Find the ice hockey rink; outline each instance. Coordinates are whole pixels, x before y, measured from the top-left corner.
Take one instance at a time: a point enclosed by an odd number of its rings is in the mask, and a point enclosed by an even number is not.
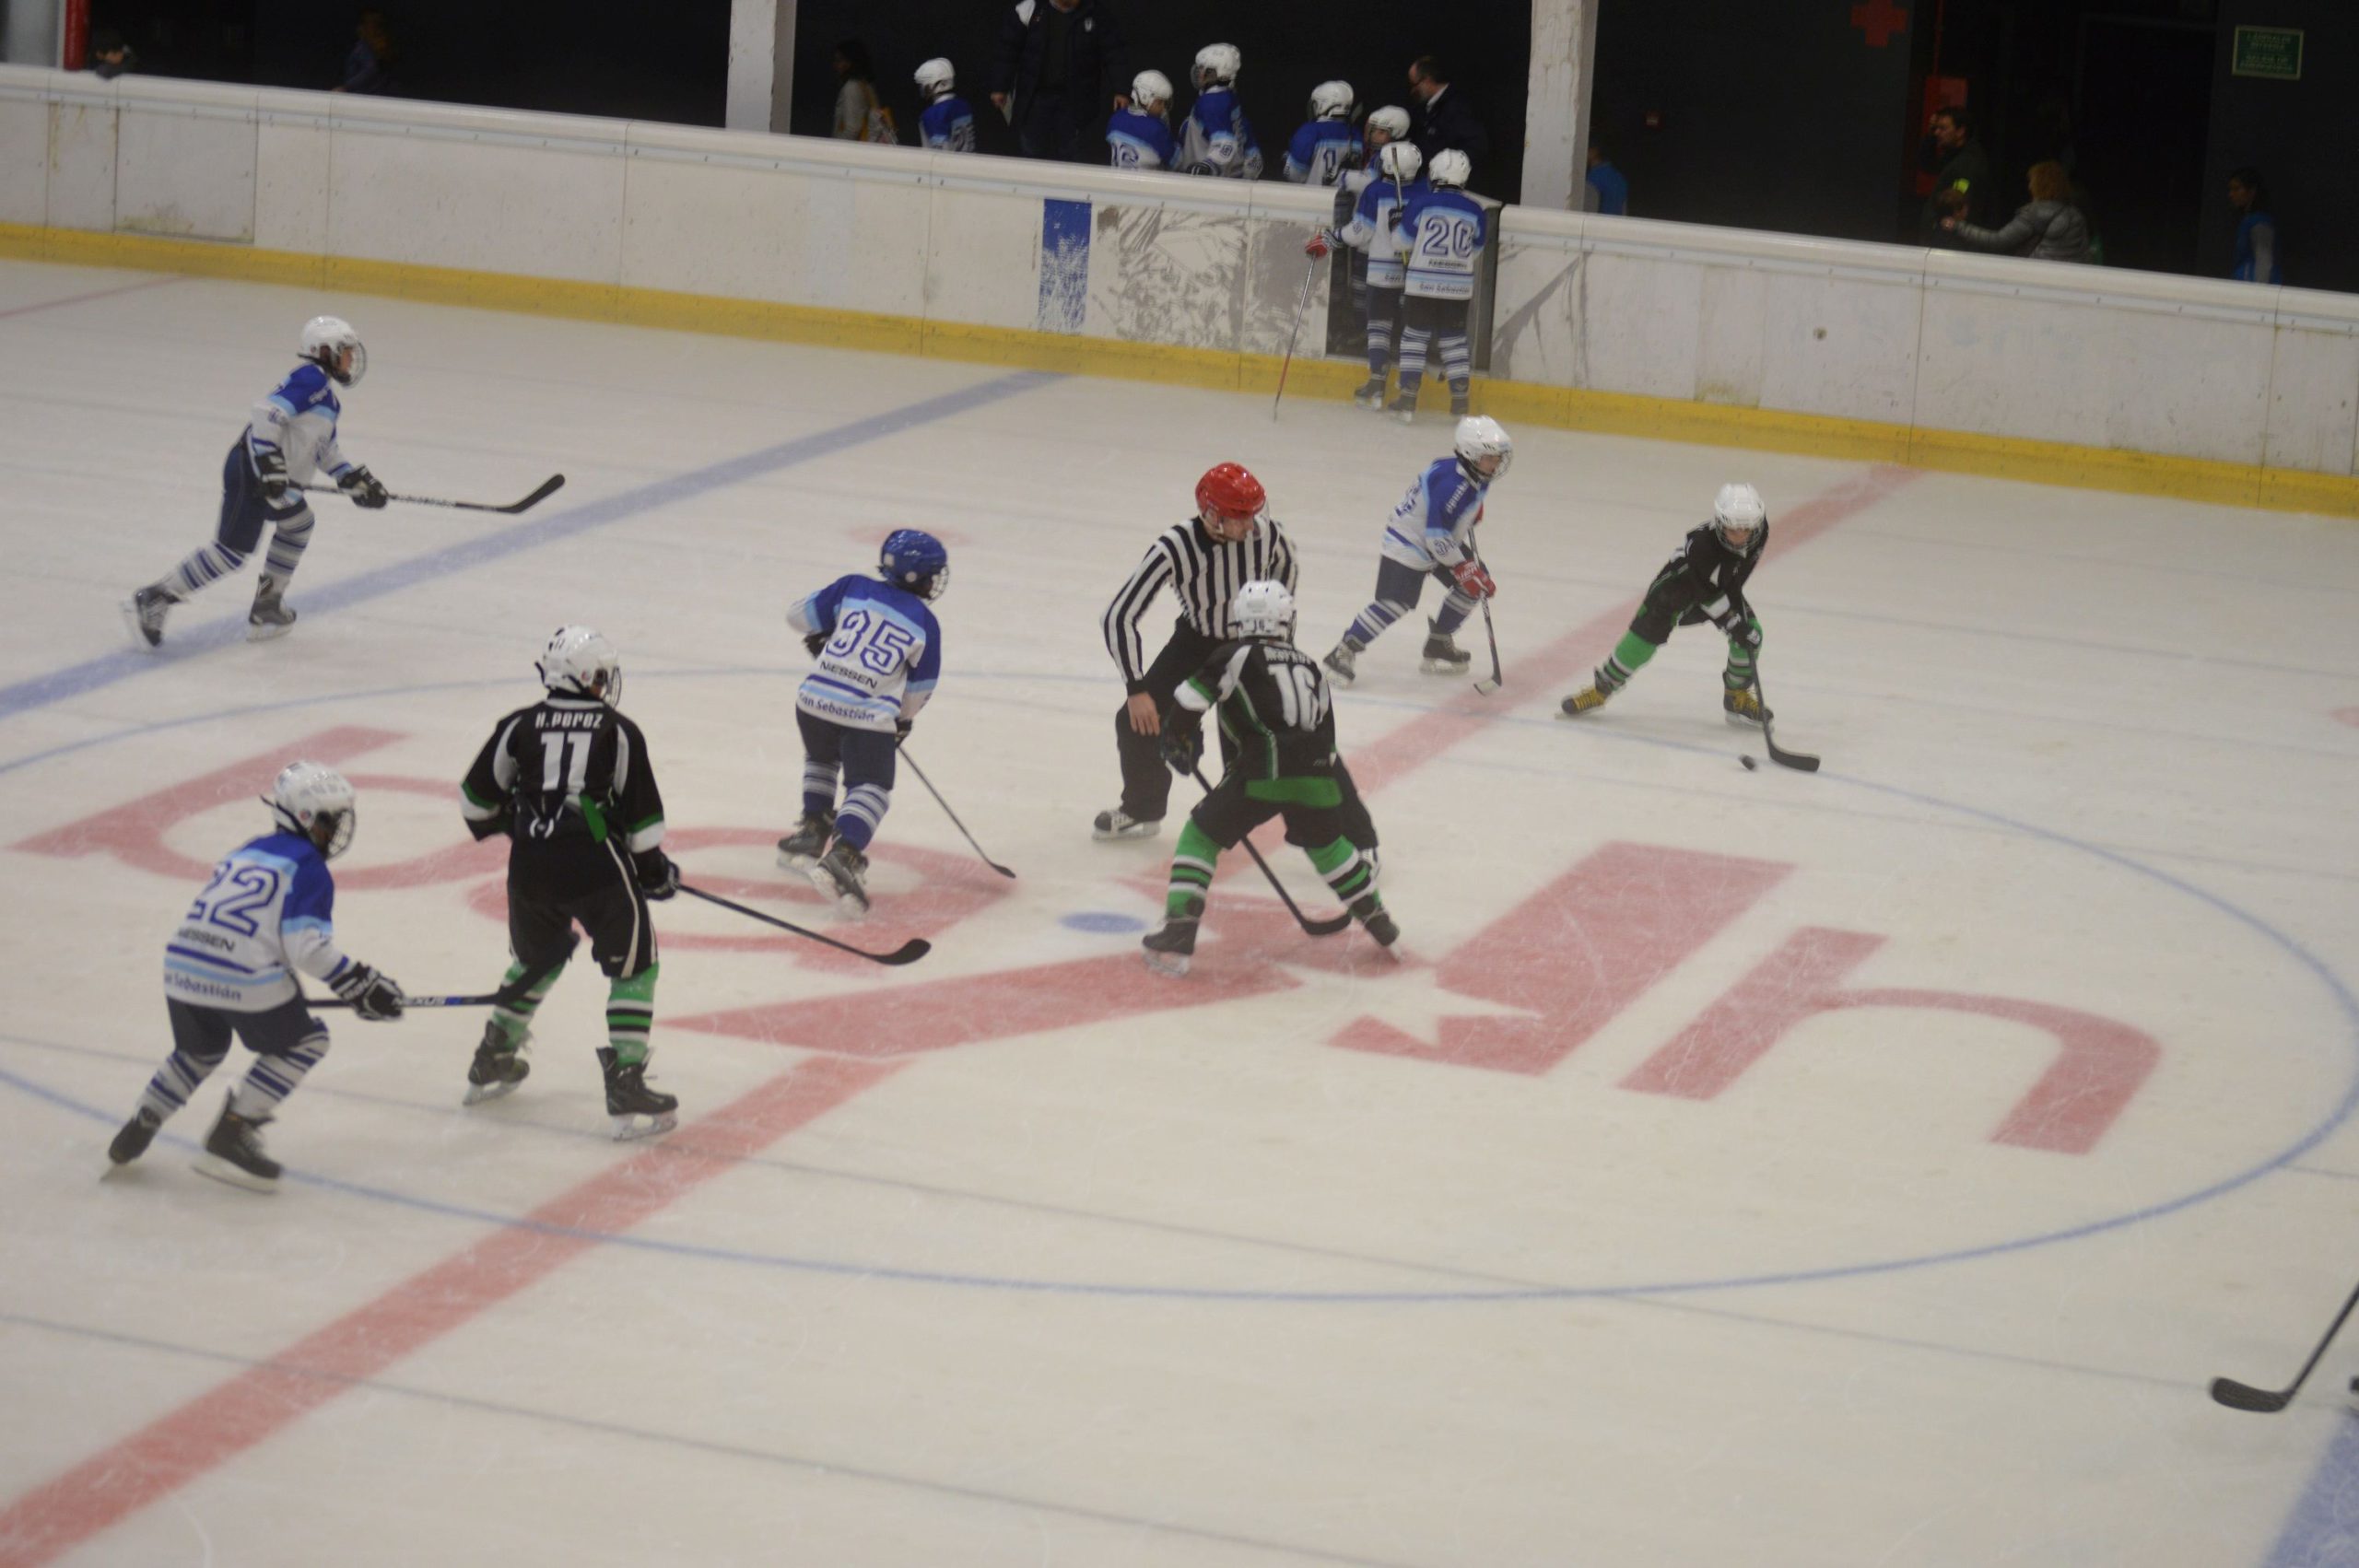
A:
[[[1483,529],[1508,684],[1492,698],[1418,672],[1411,625],[1364,654],[1339,727],[1378,824],[1405,960],[1297,930],[1239,855],[1224,865],[1194,974],[1168,981],[1138,963],[1173,839],[1097,845],[1088,820],[1116,797],[1105,602],[1214,460],[1249,463],[1305,551],[1301,643],[1323,651],[1369,593],[1382,520],[1448,422],[1407,429],[1340,406],[1031,373],[134,273],[0,263],[0,523],[12,584],[0,639],[0,844],[13,1012],[0,1030],[0,1563],[908,1565],[2344,1564],[2359,1562],[2359,1336],[2339,1344],[2283,1415],[2224,1410],[2208,1381],[2288,1382],[2359,1274],[2359,1007],[2350,989],[2359,715],[2359,528],[2341,521],[1525,427]],[[581,964],[545,1008],[522,1092],[461,1108],[480,1012],[334,1024],[334,1048],[270,1131],[285,1189],[255,1197],[188,1168],[242,1051],[136,1165],[102,1182],[105,1143],[167,1049],[159,950],[213,859],[264,826],[255,792],[297,755],[335,764],[360,790],[358,841],[338,866],[340,944],[418,992],[489,990],[504,966],[499,849],[463,832],[455,782],[560,622],[594,624],[618,643],[689,881],[865,946],[935,942],[910,968],[870,966],[685,898],[663,906],[654,1080],[683,1102],[668,1139],[613,1142],[594,1063],[604,984]],[[906,770],[878,842],[874,917],[849,927],[771,860],[800,782],[792,694],[806,660],[780,613],[913,523],[948,543],[945,677],[910,752],[1014,882],[993,875]],[[321,310],[359,326],[371,367],[346,401],[343,446],[395,489],[505,501],[562,470],[564,491],[521,519],[323,500],[287,639],[241,640],[252,568],[177,612],[162,650],[133,650],[115,605],[211,533],[222,452]],[[1555,717],[1722,480],[1768,497],[1774,542],[1753,587],[1780,743],[1825,756],[1814,777],[1774,766],[1719,715],[1717,638],[1685,631],[1595,720]],[[1273,863],[1313,909],[1327,897],[1273,832]]]

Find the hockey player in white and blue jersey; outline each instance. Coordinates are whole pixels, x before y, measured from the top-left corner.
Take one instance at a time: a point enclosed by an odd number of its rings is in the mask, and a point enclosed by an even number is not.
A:
[[[1143,170],[1172,169],[1175,165],[1176,145],[1168,122],[1168,104],[1173,95],[1172,84],[1160,71],[1145,70],[1133,79],[1130,108],[1114,111],[1109,119],[1107,132],[1110,167]]]
[[[1471,356],[1468,316],[1486,231],[1483,207],[1462,190],[1472,167],[1464,152],[1447,149],[1434,154],[1428,171],[1428,191],[1408,201],[1401,222],[1400,240],[1406,267],[1400,357],[1400,391],[1388,410],[1413,423],[1429,345],[1438,337],[1444,372],[1450,388],[1452,415],[1463,418],[1470,411]]]
[[[1427,673],[1464,673],[1473,656],[1456,646],[1453,635],[1479,602],[1496,594],[1496,585],[1480,556],[1473,531],[1483,516],[1488,488],[1505,474],[1512,460],[1512,441],[1495,419],[1472,416],[1458,423],[1452,455],[1434,461],[1417,476],[1390,519],[1382,542],[1375,596],[1322,661],[1339,685],[1350,685],[1356,674],[1356,656],[1388,627],[1416,606],[1427,576],[1441,581],[1449,592],[1439,614],[1431,620],[1420,666]]]
[[[260,1131],[329,1048],[328,1030],[308,1009],[293,973],[298,970],[322,980],[367,1021],[398,1019],[404,1008],[400,987],[387,977],[340,954],[333,937],[334,880],[326,862],[348,848],[358,823],[354,790],[341,775],[320,764],[299,760],[281,770],[267,799],[275,828],[233,851],[217,865],[165,950],[163,981],[175,1048],[147,1086],[132,1118],[118,1131],[108,1151],[114,1166],[127,1165],[144,1153],[160,1127],[224,1060],[234,1036],[257,1058],[228,1098],[194,1166],[204,1175],[254,1190],[274,1191],[281,1168],[264,1153]]]
[[[1191,83],[1198,95],[1178,133],[1177,170],[1188,174],[1253,181],[1262,178],[1264,161],[1255,135],[1232,86],[1241,68],[1241,53],[1232,45],[1216,42],[1199,51],[1191,71]]]
[[[971,106],[955,91],[955,69],[947,58],[933,58],[920,64],[913,76],[923,104],[920,119],[922,146],[933,150],[973,154],[978,148]]]
[[[867,913],[866,850],[889,806],[898,746],[935,688],[941,671],[941,632],[928,602],[939,598],[950,579],[946,551],[937,539],[919,530],[896,530],[882,546],[877,578],[846,576],[788,608],[787,616],[818,662],[797,691],[797,719],[805,751],[802,820],[796,831],[778,842],[780,865],[806,872],[815,887],[853,919]],[[837,808],[839,773],[845,790],[840,812]]]
[[[1310,94],[1307,122],[1294,134],[1283,164],[1284,176],[1292,182],[1325,187],[1339,186],[1344,174],[1362,156],[1361,137],[1350,122],[1356,102],[1356,95],[1349,82],[1335,80],[1320,84]]]
[[[1378,175],[1362,189],[1352,221],[1342,230],[1321,229],[1306,243],[1306,252],[1315,258],[1326,256],[1336,244],[1345,245],[1367,255],[1366,347],[1370,379],[1355,394],[1355,401],[1364,407],[1382,407],[1392,358],[1396,325],[1401,319],[1406,268],[1398,236],[1403,208],[1428,193],[1420,176],[1421,156],[1414,143],[1399,141],[1387,143],[1379,152]]]
[[[308,544],[314,521],[300,487],[322,472],[362,509],[386,506],[387,490],[366,468],[346,460],[335,442],[340,404],[335,390],[358,385],[367,368],[367,353],[353,327],[338,318],[322,316],[306,322],[299,342],[299,365],[253,407],[250,423],[225,460],[220,515],[214,541],[189,555],[162,578],[136,591],[122,608],[132,631],[148,647],[159,645],[168,611],[207,584],[238,570],[256,548],[265,521],[274,531],[249,617],[247,638],[259,641],[286,634],[298,617],[283,602],[286,588]]]

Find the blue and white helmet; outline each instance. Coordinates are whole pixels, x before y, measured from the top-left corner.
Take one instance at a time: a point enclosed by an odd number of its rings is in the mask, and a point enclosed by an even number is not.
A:
[[[1284,583],[1273,579],[1258,579],[1240,586],[1232,603],[1232,619],[1238,637],[1292,641],[1297,620],[1294,598]]]
[[[928,600],[938,599],[946,589],[950,575],[946,551],[939,540],[921,530],[906,529],[894,531],[884,543],[880,554],[879,571],[884,579]]]
[[[285,766],[274,781],[272,794],[265,799],[276,824],[283,831],[309,839],[326,859],[334,859],[349,847],[357,828],[356,793],[351,784],[336,770],[316,762],[299,760]]]

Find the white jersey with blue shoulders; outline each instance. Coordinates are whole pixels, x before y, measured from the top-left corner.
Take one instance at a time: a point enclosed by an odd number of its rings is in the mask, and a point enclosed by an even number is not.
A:
[[[1422,180],[1401,186],[1389,178],[1379,177],[1372,181],[1361,191],[1352,221],[1338,235],[1344,243],[1367,253],[1367,283],[1373,287],[1401,290],[1405,281],[1405,267],[1395,221],[1402,208],[1430,190]]]
[[[1200,94],[1179,130],[1175,168],[1182,173],[1249,180],[1260,180],[1263,170],[1262,155],[1252,130],[1234,92],[1217,86]]]
[[[1410,199],[1404,210],[1399,234],[1406,264],[1406,293],[1411,297],[1443,299],[1471,299],[1484,242],[1486,217],[1481,205],[1459,189],[1427,189]]]
[[[1174,167],[1175,144],[1171,131],[1163,118],[1127,109],[1115,111],[1109,120],[1107,134],[1110,167],[1144,170],[1163,170]]]
[[[289,483],[299,486],[320,473],[335,479],[355,466],[342,456],[335,439],[340,407],[331,379],[318,364],[306,362],[296,367],[273,392],[253,405],[244,439],[251,454],[275,450],[284,460]]]
[[[333,983],[354,966],[334,946],[333,928],[334,881],[323,858],[308,837],[277,831],[249,841],[218,863],[166,948],[163,980],[169,998],[233,1012],[264,1012],[299,997],[293,969]]]
[[[938,684],[941,666],[941,630],[925,601],[898,586],[874,578],[849,575],[789,607],[786,619],[800,633],[826,632],[829,638],[797,692],[798,710],[851,728],[891,733],[898,720],[914,720]]]
[[[1417,476],[1390,519],[1382,543],[1382,555],[1398,562],[1427,570],[1453,566],[1473,556],[1471,531],[1482,519],[1487,486],[1471,479],[1455,454],[1434,461]]]
[[[1309,121],[1297,129],[1291,141],[1281,170],[1286,181],[1328,188],[1339,184],[1346,169],[1362,156],[1361,135],[1347,122],[1337,120]]]
[[[971,153],[978,150],[977,136],[970,105],[961,97],[953,95],[935,100],[921,111],[920,121],[922,145],[929,149],[959,153]]]

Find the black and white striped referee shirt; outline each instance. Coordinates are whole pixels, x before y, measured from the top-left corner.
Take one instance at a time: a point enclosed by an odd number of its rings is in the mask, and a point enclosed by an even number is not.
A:
[[[1183,619],[1192,629],[1210,638],[1224,640],[1233,636],[1231,609],[1237,591],[1249,581],[1274,579],[1293,592],[1297,587],[1298,568],[1295,549],[1284,529],[1274,519],[1263,518],[1248,539],[1232,544],[1216,542],[1196,519],[1180,523],[1159,534],[1105,613],[1102,625],[1106,643],[1133,695],[1144,689],[1147,661],[1139,628],[1151,602],[1161,589],[1170,587],[1180,603]]]

